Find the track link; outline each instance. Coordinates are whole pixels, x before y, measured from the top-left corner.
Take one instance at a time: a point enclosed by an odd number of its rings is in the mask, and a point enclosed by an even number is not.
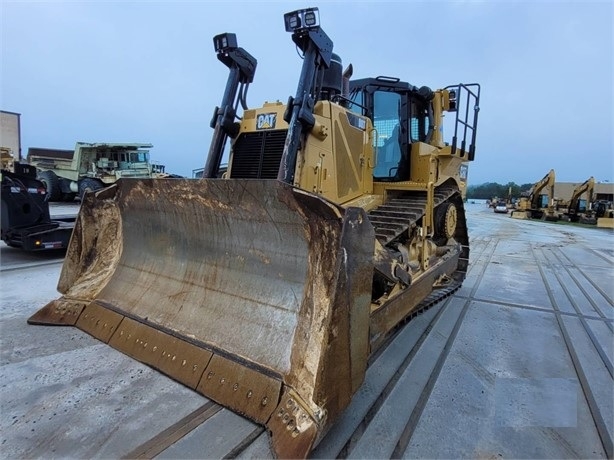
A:
[[[417,223],[426,213],[427,199],[426,192],[420,192],[406,196],[394,198],[372,210],[368,214],[371,223],[374,227],[376,236],[381,243],[385,246],[393,241],[409,229],[415,227]],[[458,191],[455,187],[447,186],[442,186],[435,191],[434,198],[434,203],[436,207],[448,199]]]
[[[386,246],[391,244],[405,232],[415,227],[421,218],[426,214],[427,200],[426,192],[418,192],[401,197],[397,197],[392,199],[368,213],[370,221],[374,227],[376,236],[382,245]],[[467,272],[469,255],[469,245],[466,221],[462,200],[457,186],[443,185],[435,190],[434,197],[434,204],[435,208],[448,200],[458,208],[455,238],[461,245],[461,251],[457,268],[453,275],[453,279],[449,280],[447,284],[440,287],[435,287],[431,293],[405,318],[404,323],[452,294],[460,288]]]

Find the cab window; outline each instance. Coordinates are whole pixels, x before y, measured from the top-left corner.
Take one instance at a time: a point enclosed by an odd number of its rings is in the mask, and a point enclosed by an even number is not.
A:
[[[401,158],[400,118],[401,96],[396,93],[385,91],[375,91],[373,95],[374,108],[373,119],[374,126],[377,132],[374,142],[377,150],[377,162],[373,174],[375,179],[394,178],[397,172]]]

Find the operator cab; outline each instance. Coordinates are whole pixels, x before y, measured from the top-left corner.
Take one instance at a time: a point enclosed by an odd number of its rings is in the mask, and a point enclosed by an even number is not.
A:
[[[371,78],[350,81],[350,92],[346,105],[348,109],[358,114],[369,117],[372,121],[376,132],[374,142],[377,153],[376,165],[373,172],[374,181],[402,181],[409,180],[411,144],[415,142],[429,142],[432,134],[432,113],[430,113],[430,102],[434,93],[427,87],[418,88],[397,78],[381,77]]]

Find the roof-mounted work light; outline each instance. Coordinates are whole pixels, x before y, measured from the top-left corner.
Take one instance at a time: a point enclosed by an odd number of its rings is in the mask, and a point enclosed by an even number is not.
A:
[[[226,52],[230,50],[235,49],[238,47],[236,36],[236,34],[232,33],[225,33],[217,35],[213,38],[214,43],[214,47],[216,52]]]
[[[448,89],[448,98],[447,111],[452,112],[456,112],[457,110],[457,89],[458,88],[455,87]]]
[[[317,29],[319,26],[319,9],[316,7],[298,10],[285,14],[284,17],[285,27],[287,32],[292,32]]]

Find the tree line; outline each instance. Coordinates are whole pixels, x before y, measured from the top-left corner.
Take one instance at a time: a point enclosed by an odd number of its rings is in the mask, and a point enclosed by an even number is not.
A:
[[[511,197],[517,198],[521,196],[521,192],[528,192],[534,183],[522,184],[519,185],[513,182],[510,182],[506,184],[501,184],[493,182],[477,185],[469,185],[467,188],[467,198],[476,199],[491,199],[495,197],[506,199],[510,193],[510,187],[511,189]]]

